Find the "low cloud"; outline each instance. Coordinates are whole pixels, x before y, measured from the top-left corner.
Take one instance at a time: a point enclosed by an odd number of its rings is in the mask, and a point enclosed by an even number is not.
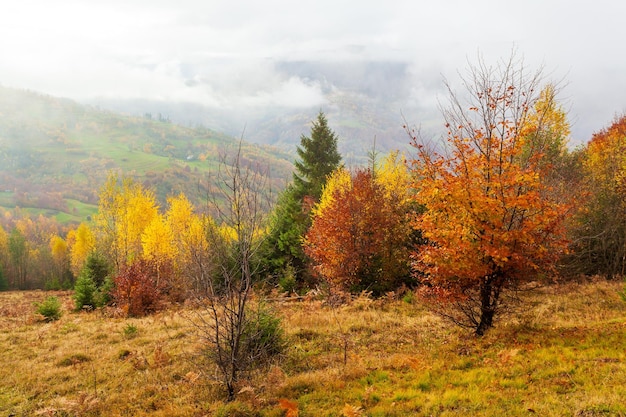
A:
[[[447,0],[443,2],[396,0],[385,2],[345,3],[327,0],[310,3],[277,0],[230,2],[191,0],[168,1],[162,0],[111,1],[98,3],[73,0],[28,0],[8,2],[0,16],[0,84],[81,100],[98,98],[172,101],[196,104],[214,109],[319,107],[329,102],[328,92],[346,89],[383,102],[398,101],[402,109],[413,106],[433,113],[441,91],[442,78],[454,79],[480,51],[487,63],[508,56],[514,46],[532,68],[544,64],[550,77],[568,82],[563,95],[571,103],[575,136],[586,139],[625,109],[623,73],[626,69],[626,57],[620,53],[626,3],[609,0],[586,2],[528,0],[523,5],[492,0]]]
[[[245,96],[241,98],[243,105],[257,108],[269,106],[275,107],[302,108],[307,108],[325,105],[326,99],[322,92],[318,82],[305,82],[297,77],[291,77],[272,90],[261,90],[252,96]]]

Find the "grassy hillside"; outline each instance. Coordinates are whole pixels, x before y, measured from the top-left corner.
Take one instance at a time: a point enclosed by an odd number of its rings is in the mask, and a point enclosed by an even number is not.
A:
[[[80,220],[92,213],[97,202],[97,192],[110,170],[119,170],[154,189],[160,201],[164,204],[166,196],[183,191],[195,204],[202,204],[206,194],[207,174],[217,166],[221,155],[236,147],[238,139],[205,129],[184,127],[170,123],[161,116],[129,117],[80,105],[71,101],[33,93],[0,87],[0,206],[7,208],[18,206],[51,215],[56,215],[62,220]],[[243,146],[244,163],[254,166],[270,167],[275,187],[281,187],[291,173],[291,157],[272,148],[247,144]]]
[[[70,294],[60,292],[66,311],[59,322],[43,323],[35,316],[33,304],[49,295],[42,292],[0,292],[0,415],[164,416],[284,416],[287,405],[299,409],[299,416],[626,416],[626,304],[618,297],[621,282],[600,282],[554,286],[526,296],[524,308],[479,340],[431,314],[412,299],[374,301],[363,296],[350,304],[334,309],[317,300],[273,303],[283,321],[290,344],[285,356],[268,370],[251,376],[242,382],[236,402],[224,404],[222,388],[210,379],[214,369],[203,366],[192,320],[193,312],[186,308],[171,309],[151,317],[132,319],[116,317],[109,311],[72,313]]]

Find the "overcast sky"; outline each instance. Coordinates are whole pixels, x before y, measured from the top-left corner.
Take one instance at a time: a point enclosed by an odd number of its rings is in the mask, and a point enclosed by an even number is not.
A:
[[[274,106],[297,107],[322,106],[326,99],[319,81],[279,71],[276,62],[295,61],[395,61],[408,63],[413,98],[433,107],[443,78],[454,79],[480,51],[487,62],[508,57],[514,45],[529,67],[536,68],[543,64],[549,77],[567,82],[562,94],[579,141],[586,141],[592,133],[609,124],[615,115],[626,112],[626,2],[614,0],[576,1],[528,0],[524,1],[486,0],[351,1],[331,0],[301,1],[123,0],[24,0],[4,2],[0,15],[0,84],[81,100],[100,98],[141,98],[199,103],[208,106]]]

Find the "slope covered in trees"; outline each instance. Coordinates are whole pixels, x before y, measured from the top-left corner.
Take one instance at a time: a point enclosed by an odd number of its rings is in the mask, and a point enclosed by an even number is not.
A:
[[[154,190],[157,200],[164,204],[168,196],[182,192],[196,205],[206,199],[207,187],[206,174],[217,166],[222,151],[237,145],[239,140],[204,128],[190,128],[170,123],[166,115],[145,114],[142,118],[125,116],[81,105],[71,101],[8,88],[0,87],[0,207],[16,207],[38,209],[47,215],[59,215],[58,219],[80,221],[94,212],[99,190],[110,170],[119,170]],[[272,148],[245,144],[242,148],[243,163],[252,166],[258,164],[270,167],[275,187],[281,188],[292,172],[291,157]]]

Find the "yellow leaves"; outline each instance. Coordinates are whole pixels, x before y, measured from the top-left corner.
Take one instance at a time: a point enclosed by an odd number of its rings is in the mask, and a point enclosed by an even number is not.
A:
[[[136,259],[142,254],[142,244],[141,237],[144,231],[158,214],[157,207],[154,194],[129,178],[124,178],[120,180],[116,174],[111,174],[100,192],[99,209],[98,213],[95,217],[98,233],[102,238],[105,248],[111,255],[116,265]]]
[[[168,210],[165,214],[165,225],[171,230],[173,249],[177,256],[174,264],[188,264],[192,262],[193,254],[206,251],[208,247],[208,243],[206,237],[206,230],[212,220],[208,217],[201,217],[194,213],[193,205],[189,201],[183,193],[177,196],[168,198]]]
[[[222,224],[224,225],[221,225],[217,228],[218,234],[224,241],[229,243],[236,242],[238,238],[237,230],[233,227],[226,225]]]
[[[386,197],[389,201],[393,201],[397,204],[403,204],[408,202],[408,192],[410,188],[411,178],[409,170],[404,160],[404,156],[398,152],[391,152],[384,160],[381,166],[376,169],[374,178],[376,183],[383,188]],[[352,174],[346,169],[342,167],[334,171],[328,178],[319,202],[313,209],[313,216],[319,216],[325,209],[334,204],[336,196],[343,195],[352,189]]]
[[[0,251],[1,255],[0,256],[2,256],[8,252],[8,235],[2,226],[0,224]]]
[[[203,252],[208,249],[208,243],[206,237],[206,231],[210,228],[214,227],[213,219],[207,216],[200,217],[194,214],[189,220],[185,233],[181,234],[179,240],[185,248],[185,256],[190,256],[190,251],[198,251]]]
[[[115,174],[111,174],[101,190],[98,213],[95,217],[95,229],[98,247],[118,269],[123,265],[145,260],[157,266],[167,265],[170,269],[171,279],[177,279],[193,270],[199,258],[209,250],[206,230],[216,227],[210,217],[196,215],[193,206],[183,194],[169,197],[167,211],[161,213],[153,192],[127,178],[120,178]],[[67,237],[72,243],[72,270],[79,270],[90,251],[94,249],[95,239],[85,224],[81,226]],[[223,230],[224,235],[231,235],[233,231]]]
[[[336,193],[344,192],[352,187],[352,180],[349,171],[342,167],[341,167],[331,173],[325,185],[319,202],[313,209],[312,214],[316,216],[320,215],[325,209],[333,204],[335,192]]]
[[[95,237],[92,231],[85,223],[81,223],[76,229],[72,230],[68,233],[67,239],[70,249],[70,266],[72,271],[75,276],[78,276],[89,254],[95,249],[96,241]]]
[[[389,154],[384,160],[381,166],[376,170],[375,181],[384,189],[386,198],[391,201],[401,204],[408,202],[411,179],[410,173],[403,155],[396,151]]]
[[[619,185],[626,172],[626,115],[617,120],[607,129],[595,134],[587,146],[584,163],[585,170],[594,187],[598,187],[609,190],[615,190]]]
[[[547,158],[551,163],[559,155],[564,152],[570,132],[570,127],[566,113],[556,99],[556,90],[554,85],[547,85],[540,93],[539,97],[534,106],[529,112],[519,132],[520,143],[522,143],[524,148],[524,152],[521,156],[528,162],[532,162],[537,163],[533,160],[537,158],[543,159]]]
[[[194,217],[194,210],[192,205],[183,193],[178,195],[179,196],[167,198],[169,208],[166,214],[166,220],[172,230],[182,234],[188,227],[192,218]]]
[[[556,91],[554,85],[547,85],[540,93],[539,99],[536,103],[534,109],[535,110],[530,116],[531,124],[533,121],[538,125],[542,125],[544,129],[546,129],[562,137],[568,137],[570,133],[570,128],[565,111],[563,109],[556,101]]]
[[[50,239],[50,244],[49,242],[51,253],[56,262],[60,264],[65,261],[68,255],[68,246],[65,240],[57,235],[53,235]]]
[[[144,259],[152,260],[157,263],[172,261],[176,258],[178,251],[174,244],[174,235],[170,226],[165,220],[163,216],[156,216],[148,226],[144,230],[141,236],[141,239]]]

